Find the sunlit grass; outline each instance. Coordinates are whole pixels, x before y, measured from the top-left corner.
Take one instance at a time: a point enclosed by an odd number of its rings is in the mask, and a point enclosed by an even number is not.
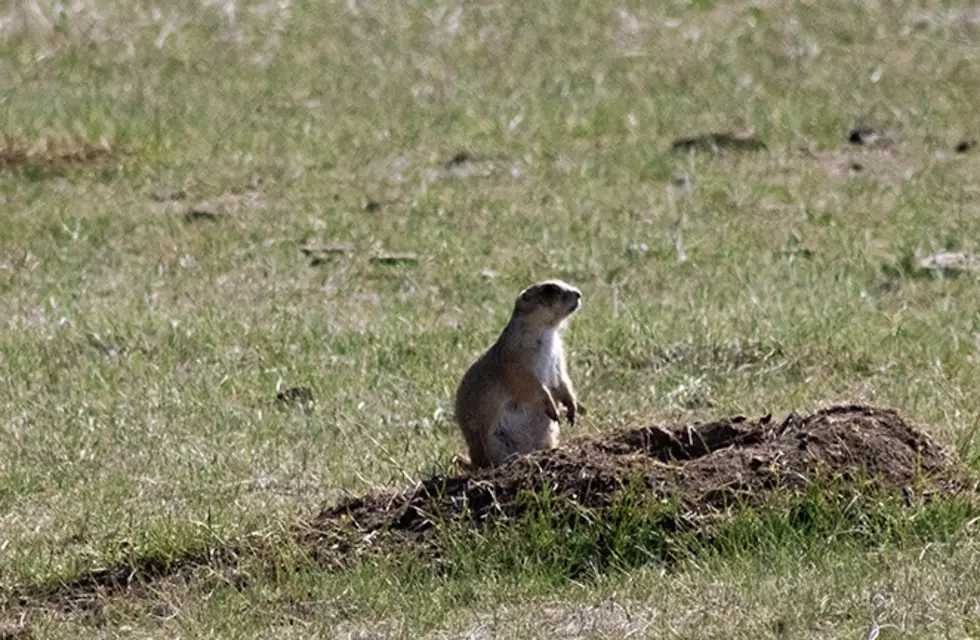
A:
[[[379,2],[57,3],[15,2],[0,13],[0,230],[0,585],[37,581],[117,560],[122,541],[166,549],[281,530],[329,500],[422,478],[464,449],[450,416],[452,391],[468,363],[500,331],[517,292],[533,279],[555,275],[581,287],[586,303],[568,331],[571,375],[589,411],[567,436],[644,423],[810,409],[834,401],[859,401],[891,406],[972,462],[980,407],[974,393],[979,325],[975,274],[926,278],[908,271],[917,258],[941,250],[976,251],[977,155],[953,150],[976,135],[975,10],[967,3],[696,3],[403,4]],[[196,584],[167,586],[159,616],[125,602],[106,620],[56,614],[35,630],[46,638],[131,626],[152,634],[247,636],[372,633],[372,619],[420,608],[413,628],[460,630],[474,623],[516,638],[538,635],[561,612],[605,599],[622,600],[642,626],[641,610],[665,610],[652,635],[694,624],[682,611],[734,609],[731,636],[778,636],[791,627],[810,637],[862,632],[884,610],[897,629],[928,636],[940,619],[969,636],[977,600],[976,547],[965,535],[948,554],[926,564],[936,546],[838,550],[821,560],[778,563],[770,580],[765,559],[684,562],[663,578],[652,568],[628,569],[616,585],[540,587],[532,605],[518,606],[513,585],[474,586],[479,610],[468,614],[452,580],[434,587],[429,607],[400,597],[403,586],[377,569],[362,568],[374,605],[340,597],[316,571],[209,599]],[[675,154],[669,146],[678,137],[753,127],[768,150],[738,154]],[[856,124],[890,129],[898,142],[887,148],[853,147],[846,138]],[[317,404],[311,412],[280,407],[275,392],[290,385],[311,387]],[[903,606],[936,593],[940,610],[899,622]],[[351,246],[315,265],[299,249],[310,242]],[[372,256],[411,251],[417,264],[378,264]],[[759,623],[770,608],[790,627]],[[403,633],[389,619],[374,634]],[[619,627],[590,637],[622,637]],[[463,150],[471,160],[446,168]]]

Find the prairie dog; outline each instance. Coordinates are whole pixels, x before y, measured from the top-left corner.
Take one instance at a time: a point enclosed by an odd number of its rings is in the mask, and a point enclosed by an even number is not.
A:
[[[510,320],[497,340],[465,373],[455,395],[455,417],[465,439],[469,452],[469,466],[477,468],[497,465],[512,455],[557,447],[559,433],[559,404],[566,406],[568,421],[574,425],[577,403],[567,368],[561,333],[569,316],[580,307],[581,291],[561,280],[548,280],[533,285],[522,291],[516,301]]]

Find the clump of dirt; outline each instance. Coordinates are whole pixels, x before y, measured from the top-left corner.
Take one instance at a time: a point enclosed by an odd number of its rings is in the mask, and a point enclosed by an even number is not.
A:
[[[521,496],[546,489],[554,496],[593,510],[607,508],[625,487],[644,489],[649,494],[675,500],[684,514],[704,515],[722,510],[729,504],[760,505],[776,490],[800,488],[813,481],[853,481],[885,490],[935,492],[951,487],[953,463],[946,451],[909,425],[894,411],[862,406],[834,406],[808,416],[792,414],[780,422],[773,422],[770,415],[753,421],[740,417],[700,425],[665,428],[656,426],[570,441],[559,449],[527,455],[468,477],[436,477],[407,492],[369,495],[335,505],[326,506],[312,524],[311,542],[319,541],[321,555],[354,556],[382,540],[396,539],[400,543],[428,546],[439,533],[435,523],[465,518],[479,526],[519,516],[527,503]]]

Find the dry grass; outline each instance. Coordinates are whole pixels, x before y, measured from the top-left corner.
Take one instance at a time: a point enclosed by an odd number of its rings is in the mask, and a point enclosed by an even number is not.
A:
[[[462,449],[449,412],[452,389],[468,362],[500,330],[516,292],[531,279],[555,275],[582,287],[586,304],[569,331],[572,374],[590,412],[569,434],[594,433],[629,424],[808,409],[843,400],[892,406],[973,461],[976,457],[977,276],[913,278],[902,265],[939,250],[978,251],[978,154],[954,149],[976,135],[976,10],[966,2],[577,3],[310,2],[13,2],[0,11],[0,77],[13,88],[0,102],[0,147],[56,155],[66,149],[108,149],[113,162],[0,172],[0,367],[0,586],[34,582],[104,564],[131,548],[140,554],[279,531],[329,499],[427,476]],[[694,635],[691,602],[708,603],[704,635],[720,635],[723,610],[732,611],[732,636],[782,636],[776,621],[826,637],[866,633],[878,618],[882,635],[937,635],[941,626],[970,635],[980,583],[972,577],[980,548],[968,539],[950,551],[894,549],[819,559],[788,559],[769,575],[764,564],[696,563],[662,578],[655,567],[617,578],[624,585],[528,589],[491,575],[472,593],[450,581],[430,599],[411,594],[412,581],[364,571],[338,587],[315,573],[257,583],[247,588],[174,584],[147,601],[113,601],[99,615],[40,613],[24,623],[35,636],[152,635],[230,636],[451,633],[542,634],[548,620],[580,637],[618,634],[618,612],[592,630],[561,621],[580,606],[611,602],[634,611],[639,635]],[[754,128],[766,151],[680,154],[669,151],[678,137]],[[888,148],[853,147],[847,133],[857,125],[892,130],[897,141]],[[309,386],[317,402],[311,412],[278,405],[278,390]],[[350,246],[314,265],[300,249],[310,244]],[[417,260],[375,261],[372,257],[412,253]],[[555,615],[519,603],[526,594]]]

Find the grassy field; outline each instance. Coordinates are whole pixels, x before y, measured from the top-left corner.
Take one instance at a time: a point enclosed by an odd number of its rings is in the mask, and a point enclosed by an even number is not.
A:
[[[955,508],[902,512],[883,507],[901,535],[771,535],[777,525],[750,528],[722,549],[689,549],[678,562],[644,562],[576,578],[546,561],[504,564],[462,549],[458,574],[439,574],[406,558],[364,563],[340,576],[316,569],[289,542],[285,531],[329,502],[381,487],[403,487],[448,467],[463,446],[452,419],[451,395],[465,368],[506,323],[515,294],[534,279],[557,276],[582,288],[585,303],[567,331],[571,375],[589,412],[565,437],[640,425],[808,410],[836,401],[891,406],[972,464],[980,457],[980,399],[975,395],[980,339],[978,276],[935,277],[915,269],[916,259],[942,250],[980,251],[980,150],[955,151],[977,132],[979,12],[966,0],[907,2],[495,2],[483,3],[278,0],[183,2],[20,0],[0,12],[0,467],[0,589],[49,583],[132,556],[171,555],[202,545],[253,544],[267,548],[243,581],[205,567],[75,608],[4,606],[0,625],[23,637],[582,637],[949,637],[980,636],[980,551],[975,522]],[[680,153],[670,147],[678,137],[751,128],[766,150]],[[317,403],[308,411],[277,405],[277,390],[309,386]],[[847,136],[855,125],[890,131],[893,144],[852,145]]]

